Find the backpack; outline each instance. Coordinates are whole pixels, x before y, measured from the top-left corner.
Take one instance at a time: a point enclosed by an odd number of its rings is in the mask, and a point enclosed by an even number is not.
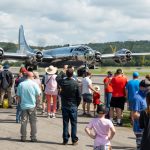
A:
[[[11,84],[11,77],[9,72],[8,71],[5,71],[1,72],[1,86],[5,91]]]

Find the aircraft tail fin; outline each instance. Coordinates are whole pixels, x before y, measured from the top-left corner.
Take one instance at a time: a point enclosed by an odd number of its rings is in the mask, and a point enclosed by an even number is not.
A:
[[[18,39],[19,49],[18,48],[17,53],[21,53],[24,54],[28,52],[33,52],[33,49],[30,48],[27,43],[25,39],[23,26],[21,25],[19,29],[19,35]]]

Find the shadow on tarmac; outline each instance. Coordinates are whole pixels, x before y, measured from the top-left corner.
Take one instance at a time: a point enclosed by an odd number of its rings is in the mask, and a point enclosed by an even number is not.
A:
[[[32,142],[29,140],[25,140],[27,141],[23,142],[19,139],[13,139],[9,137],[4,138],[0,137],[0,141],[9,141],[16,142],[29,143],[33,143],[46,144],[51,144],[60,145],[64,145],[61,143],[49,141],[43,141],[39,140],[36,142]],[[71,145],[73,144],[69,144],[67,145]]]
[[[0,123],[16,123],[16,120],[8,119],[6,120],[0,119]]]
[[[134,147],[124,146],[112,146],[112,149],[119,150],[135,150],[135,148]],[[88,147],[93,147],[93,145],[85,145]]]

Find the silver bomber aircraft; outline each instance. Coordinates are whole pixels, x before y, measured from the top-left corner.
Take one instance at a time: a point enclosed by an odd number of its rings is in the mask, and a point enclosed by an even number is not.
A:
[[[33,49],[30,47],[28,45],[25,39],[24,32],[22,24],[19,29],[19,39],[18,37],[19,48],[16,53],[12,53],[4,52],[4,51],[1,47],[0,50],[0,59],[3,60],[9,59],[14,60],[20,60],[25,62],[26,66],[28,66],[36,68],[38,64],[44,63],[46,62],[50,64],[54,62],[65,62],[65,64],[73,64],[74,62],[78,62],[79,65],[87,64],[88,66],[93,65],[97,62],[102,62],[103,59],[112,59],[117,63],[122,63],[130,61],[132,58],[132,56],[139,56],[150,55],[150,53],[132,53],[130,50],[126,49],[121,49],[111,54],[102,54],[98,51],[94,50],[88,46],[82,45],[68,46],[64,47],[45,50],[40,51],[40,50]]]

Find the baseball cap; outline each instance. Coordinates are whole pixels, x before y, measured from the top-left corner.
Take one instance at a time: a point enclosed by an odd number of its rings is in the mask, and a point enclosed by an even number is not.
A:
[[[24,68],[24,67],[20,69],[20,72],[24,74],[28,72],[26,68]]]
[[[3,69],[9,69],[9,65],[8,64],[4,64]]]
[[[112,71],[108,71],[107,74],[113,74]]]
[[[133,72],[133,77],[138,77],[139,75],[139,73],[137,72]]]

